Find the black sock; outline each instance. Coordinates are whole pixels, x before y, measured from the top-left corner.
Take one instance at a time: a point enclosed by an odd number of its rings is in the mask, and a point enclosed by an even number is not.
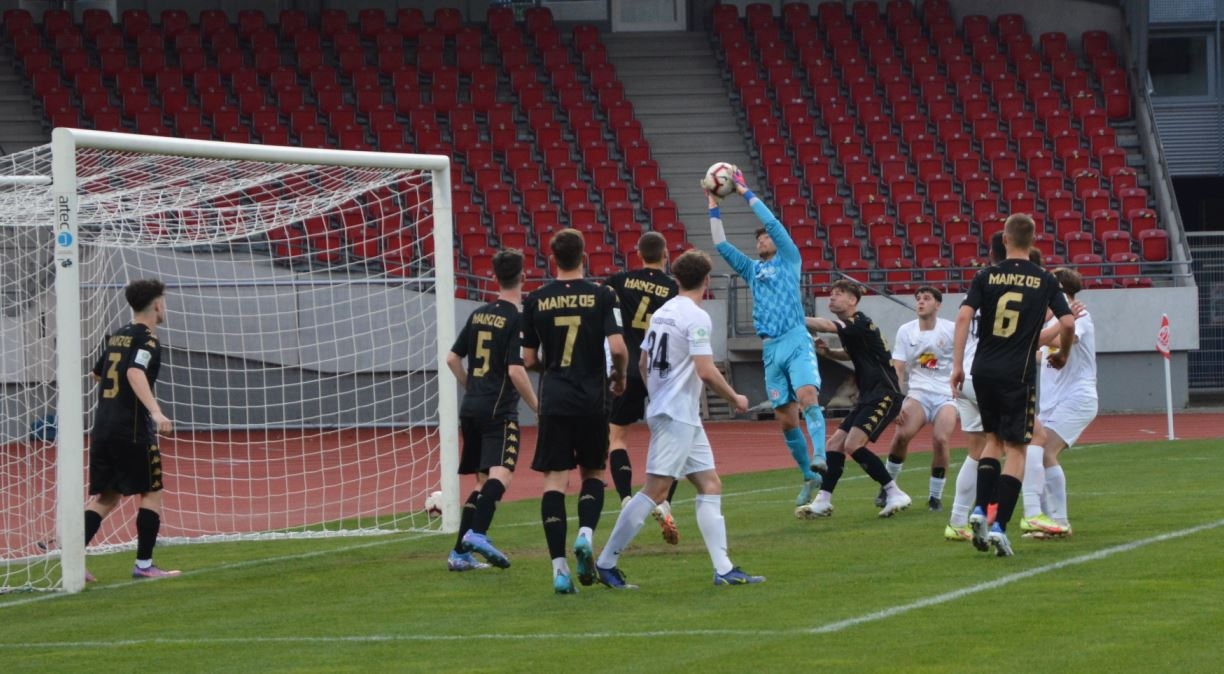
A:
[[[85,544],[88,545],[99,530],[103,520],[103,516],[96,512],[91,510],[85,510]]]
[[[941,479],[945,478],[946,472],[946,468],[940,467],[931,467],[931,477],[937,479]]]
[[[562,558],[566,557],[566,548],[567,526],[565,496],[562,492],[554,491],[545,491],[541,499],[541,516],[549,552],[550,559]]]
[[[673,480],[666,499],[668,503],[671,503],[674,497],[675,492],[679,483],[679,480]]]
[[[997,482],[996,501],[998,505],[995,522],[1005,531],[1008,523],[1013,514],[1022,489],[1022,481],[1010,475],[1001,475]]]
[[[578,522],[580,527],[588,527],[594,530],[599,522],[604,502],[605,486],[602,480],[591,478],[583,481],[580,491],[578,505]]]
[[[505,486],[497,479],[491,478],[486,480],[480,493],[480,498],[477,502],[474,516],[471,523],[471,531],[478,534],[486,534],[490,526],[498,503],[501,499],[505,492]]]
[[[623,448],[610,449],[609,462],[612,479],[619,497],[622,500],[632,495],[632,470],[627,450]]]
[[[985,513],[995,494],[996,485],[1001,468],[999,460],[994,458],[983,458],[979,460],[978,470],[976,499],[975,506],[981,508]]]
[[[822,480],[821,490],[832,493],[844,471],[845,454],[841,452],[831,452],[827,453],[826,459],[828,468]]]
[[[455,552],[462,554],[465,550],[462,545],[461,541],[463,536],[470,528],[476,511],[477,505],[481,492],[475,490],[470,493],[461,510],[461,518],[458,532],[454,548]]]
[[[903,464],[906,457],[902,456],[898,456],[894,454],[890,453],[888,456],[888,460],[893,463],[898,464]]]
[[[859,465],[871,478],[882,486],[887,484],[893,480],[882,461],[875,454],[865,447],[861,447],[853,451],[851,456]]]
[[[137,512],[136,523],[138,538],[136,560],[151,560],[160,527],[160,515],[152,510],[141,508]]]

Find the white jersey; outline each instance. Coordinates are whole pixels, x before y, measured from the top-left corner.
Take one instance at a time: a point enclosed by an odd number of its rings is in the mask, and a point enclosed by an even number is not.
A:
[[[1061,370],[1050,367],[1047,361],[1048,356],[1058,350],[1058,346],[1043,346],[1040,351],[1041,363],[1045,366],[1040,369],[1039,401],[1042,414],[1046,414],[1060,405],[1072,401],[1096,401],[1098,397],[1096,382],[1097,376],[1094,323],[1091,316],[1086,313],[1075,320],[1075,333],[1076,339],[1066,365]],[[1052,325],[1057,319],[1052,319],[1046,325]]]
[[[649,399],[646,417],[666,416],[684,423],[700,426],[700,399],[704,384],[697,375],[693,356],[712,355],[711,334],[712,323],[708,314],[689,298],[679,295],[667,301],[653,314],[641,348],[647,359],[648,373],[646,383]]]
[[[955,331],[955,322],[937,317],[935,327],[930,330],[922,330],[917,319],[905,323],[898,329],[891,356],[893,360],[904,363],[907,374],[909,393],[923,393],[946,397],[950,395],[950,380],[952,368],[953,346]]]
[[[978,332],[978,323],[980,316],[980,310],[975,312],[970,324],[970,329],[967,338],[962,361],[963,365],[963,370],[967,379],[971,377],[972,369],[978,343],[977,330]]]

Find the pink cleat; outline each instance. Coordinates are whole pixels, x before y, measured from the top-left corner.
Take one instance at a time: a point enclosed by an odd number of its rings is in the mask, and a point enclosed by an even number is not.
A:
[[[87,570],[85,572],[85,580],[86,584],[96,582],[96,578]]]
[[[138,566],[134,566],[132,574],[132,578],[162,578],[180,576],[181,570],[163,570],[154,565],[147,568],[143,569]]]

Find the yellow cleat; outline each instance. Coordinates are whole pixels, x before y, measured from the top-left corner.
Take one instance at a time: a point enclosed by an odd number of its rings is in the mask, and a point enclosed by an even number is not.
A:
[[[956,542],[962,542],[972,540],[972,531],[967,524],[956,528],[948,524],[945,528],[944,536],[946,540]]]

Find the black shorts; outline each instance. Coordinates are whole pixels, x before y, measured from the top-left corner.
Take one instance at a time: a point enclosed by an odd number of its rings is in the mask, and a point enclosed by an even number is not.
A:
[[[161,458],[158,445],[104,440],[91,442],[89,450],[89,494],[96,495],[108,491],[116,491],[126,496],[155,492],[163,489],[163,478]]]
[[[461,417],[462,450],[459,463],[458,474],[465,475],[488,472],[491,467],[501,467],[513,472],[518,462],[520,432],[517,420],[512,418],[487,420],[470,417]]]
[[[897,416],[901,411],[904,398],[899,392],[887,392],[860,398],[858,402],[839,426],[840,430],[848,432],[853,428],[858,428],[866,434],[871,442],[875,442],[886,428]]]
[[[1018,381],[981,377],[973,377],[973,384],[981,417],[983,431],[994,434],[1003,442],[1014,444],[1027,444],[1031,441],[1033,433],[1037,399],[1035,386]]]
[[[647,392],[644,382],[640,378],[628,377],[626,383],[624,395],[613,397],[609,422],[616,425],[627,426],[643,419],[645,415]]]
[[[609,433],[607,417],[602,414],[587,416],[559,416],[547,415],[539,416],[536,449],[531,468],[540,472],[551,472],[571,470],[577,467],[603,470],[606,466],[608,451]]]

